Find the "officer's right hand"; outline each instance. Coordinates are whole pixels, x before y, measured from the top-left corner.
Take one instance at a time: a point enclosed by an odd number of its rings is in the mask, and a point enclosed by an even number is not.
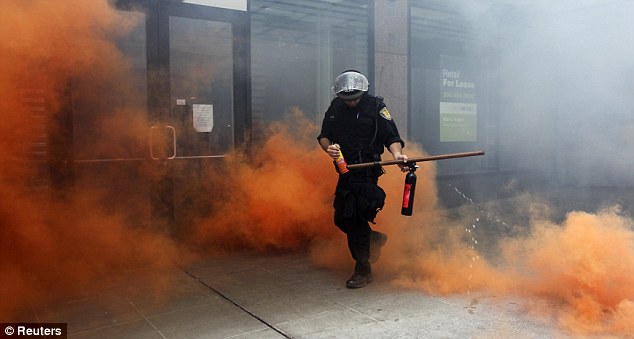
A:
[[[327,150],[326,150],[330,157],[331,157],[336,160],[338,158],[340,150],[340,146],[337,144],[333,144],[328,146]]]

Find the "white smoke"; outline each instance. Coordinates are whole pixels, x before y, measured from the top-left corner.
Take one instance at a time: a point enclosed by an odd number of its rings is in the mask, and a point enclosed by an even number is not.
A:
[[[499,63],[501,114],[501,160],[549,173],[561,184],[585,185],[632,185],[634,180],[631,169],[634,165],[634,95],[634,45],[630,42],[634,27],[634,1],[601,2],[597,1],[559,1],[555,3],[541,1],[510,7],[508,13],[521,13],[517,21],[505,22],[509,31],[503,37],[506,41]],[[500,34],[486,29],[493,27],[480,26],[483,34]],[[473,18],[476,11],[464,14]]]

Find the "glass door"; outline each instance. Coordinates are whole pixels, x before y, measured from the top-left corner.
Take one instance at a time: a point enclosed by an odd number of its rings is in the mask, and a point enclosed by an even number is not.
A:
[[[148,194],[153,184],[146,165],[148,158],[148,136],[147,123],[149,118],[148,101],[147,27],[145,23],[148,17],[146,13],[138,11],[121,11],[119,14],[138,24],[125,36],[121,37],[115,42],[117,53],[121,58],[104,57],[103,63],[113,67],[103,74],[98,71],[73,78],[64,91],[64,104],[60,111],[68,117],[59,122],[67,126],[60,135],[71,140],[53,143],[57,153],[73,155],[60,159],[63,163],[55,167],[66,168],[65,161],[72,160],[73,192],[92,204],[101,206],[100,212],[116,215],[130,226],[144,228],[156,227],[152,221],[152,204]]]
[[[169,16],[170,74],[171,119],[175,131],[176,147],[173,155],[175,159],[187,159],[205,157],[221,157],[234,148],[234,98],[233,77],[234,73],[233,56],[233,32],[232,23],[181,17]]]
[[[247,74],[247,15],[243,11],[180,3],[165,3],[158,7],[158,56],[157,61],[159,78],[156,82],[157,95],[154,100],[158,114],[152,128],[160,143],[154,142],[152,158],[166,167],[165,177],[157,185],[157,202],[164,204],[163,215],[171,220],[175,236],[186,233],[192,220],[210,212],[208,202],[215,194],[209,183],[209,173],[215,173],[228,153],[245,147],[250,135],[250,119],[248,115]]]

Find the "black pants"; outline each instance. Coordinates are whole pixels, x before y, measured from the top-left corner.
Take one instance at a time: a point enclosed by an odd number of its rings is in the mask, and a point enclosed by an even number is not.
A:
[[[359,206],[359,187],[368,187],[383,191],[377,186],[378,178],[381,172],[377,172],[376,169],[364,169],[351,172],[340,176],[335,194],[334,204],[334,224],[347,235],[348,245],[351,255],[356,262],[355,267],[355,273],[362,274],[367,274],[371,273],[371,267],[369,262],[370,256],[370,248],[371,236],[374,231],[370,227],[367,215],[358,210]],[[381,208],[383,206],[384,196],[379,196]],[[371,220],[375,219],[371,216]]]

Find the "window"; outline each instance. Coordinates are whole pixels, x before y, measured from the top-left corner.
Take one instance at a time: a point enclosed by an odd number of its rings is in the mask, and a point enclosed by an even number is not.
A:
[[[496,80],[489,70],[494,65],[498,48],[493,42],[493,37],[482,33],[485,25],[496,25],[495,14],[499,8],[489,2],[462,2],[433,0],[424,1],[411,1],[410,40],[410,137],[431,153],[449,153],[485,149],[488,156],[477,159],[438,162],[438,174],[457,174],[497,169],[497,152],[498,136],[497,107],[493,106]]]
[[[370,67],[369,60],[369,0],[350,0],[346,1],[328,0],[275,0],[253,0],[250,4],[251,20],[252,98],[253,126],[283,119],[284,113],[292,107],[298,107],[309,117],[318,120],[327,108],[333,96],[331,92],[332,81],[340,73],[348,69],[354,69],[367,73]]]

